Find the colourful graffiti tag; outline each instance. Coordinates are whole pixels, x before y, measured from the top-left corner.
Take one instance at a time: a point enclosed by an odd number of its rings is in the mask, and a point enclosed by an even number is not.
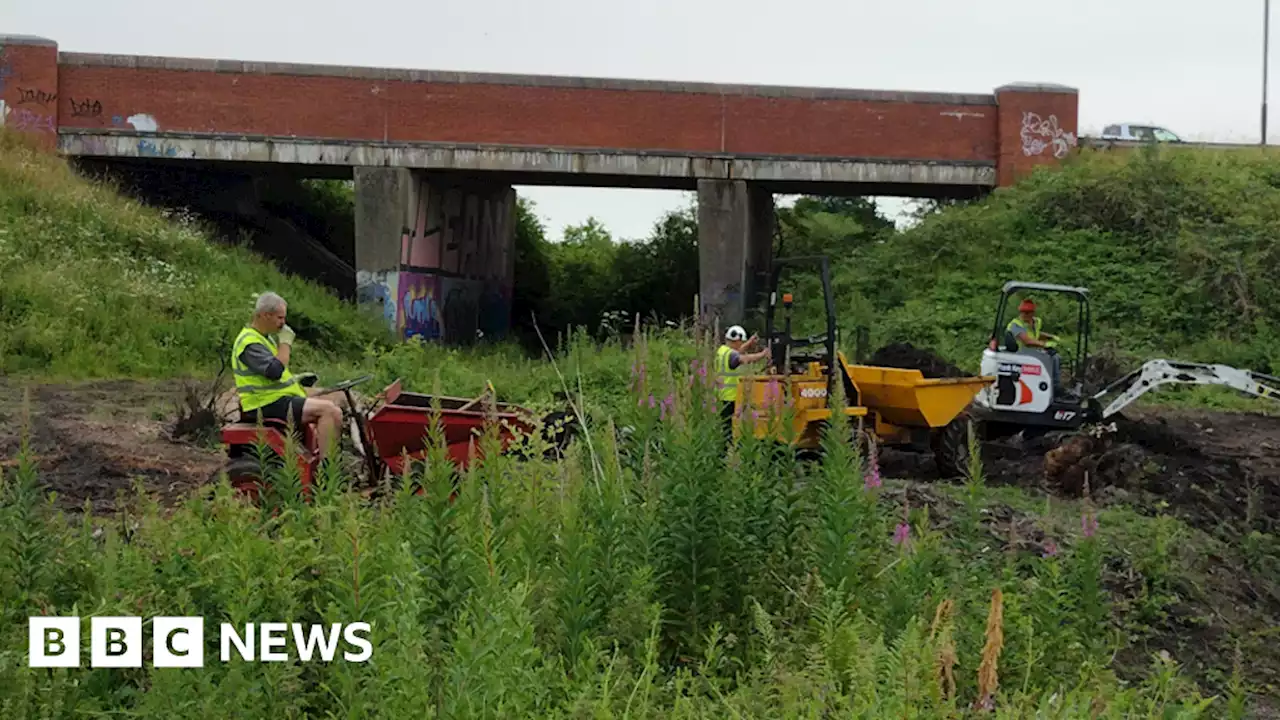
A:
[[[398,285],[397,326],[404,338],[419,337],[425,340],[435,340],[441,336],[442,326],[438,301],[440,289],[438,276],[417,272],[400,272]]]

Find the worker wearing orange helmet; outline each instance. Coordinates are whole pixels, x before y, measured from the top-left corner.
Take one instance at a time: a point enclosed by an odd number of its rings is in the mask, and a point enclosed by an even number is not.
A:
[[[1026,346],[1044,348],[1050,347],[1047,341],[1057,341],[1057,336],[1042,331],[1042,319],[1036,316],[1036,305],[1032,299],[1028,298],[1023,300],[1019,306],[1019,316],[1011,320],[1006,329],[1016,340],[1020,349]]]
[[[1025,298],[1018,307],[1019,315],[1010,321],[1006,329],[1017,343],[1019,351],[1025,347],[1040,348],[1046,350],[1052,361],[1052,377],[1056,387],[1060,376],[1060,360],[1056,350],[1049,344],[1059,338],[1042,330],[1042,319],[1036,315],[1036,304],[1031,298]]]

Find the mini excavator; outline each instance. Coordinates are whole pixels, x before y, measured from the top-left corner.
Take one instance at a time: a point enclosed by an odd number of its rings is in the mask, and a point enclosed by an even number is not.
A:
[[[1033,282],[1009,281],[1003,286],[995,317],[991,345],[982,353],[981,375],[996,377],[996,381],[976,394],[969,415],[982,426],[982,438],[993,439],[1022,432],[1024,437],[1054,430],[1073,430],[1109,419],[1149,391],[1167,384],[1219,385],[1251,395],[1280,401],[1280,378],[1224,365],[1153,359],[1089,396],[1084,392],[1090,367],[1089,348],[1091,319],[1088,288]],[[1020,347],[1006,326],[1012,314],[1005,315],[1012,295],[1019,292],[1063,295],[1074,300],[1078,309],[1078,336],[1074,353],[1061,354],[1052,341],[1047,348]],[[1060,363],[1070,371],[1071,385],[1063,385],[1052,369]]]

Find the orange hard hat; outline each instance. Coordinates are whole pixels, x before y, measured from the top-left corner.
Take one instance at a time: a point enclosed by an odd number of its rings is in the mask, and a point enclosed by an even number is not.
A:
[[[1019,306],[1019,312],[1034,312],[1036,308],[1034,301],[1028,298],[1023,300]]]

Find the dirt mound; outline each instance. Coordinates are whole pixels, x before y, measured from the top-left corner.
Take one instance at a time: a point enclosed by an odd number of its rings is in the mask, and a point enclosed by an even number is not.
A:
[[[1155,510],[1158,504],[1167,503],[1166,511],[1205,531],[1256,529],[1269,533],[1280,531],[1280,418],[1244,413],[1160,410],[1133,415],[1116,421],[1114,430],[1088,434],[1061,433],[1026,442],[991,443],[983,449],[988,479],[997,484],[1038,485],[1055,494],[1080,497],[1087,483],[1091,496],[1103,501],[1125,501],[1140,511]]]
[[[885,346],[876,351],[868,361],[868,365],[907,369],[919,369],[926,378],[961,377],[969,374],[927,349],[917,348],[905,341]]]

